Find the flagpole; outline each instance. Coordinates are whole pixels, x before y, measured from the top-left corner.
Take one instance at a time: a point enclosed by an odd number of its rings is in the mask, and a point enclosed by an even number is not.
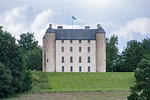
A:
[[[73,18],[71,16],[72,20],[72,30],[73,28]]]

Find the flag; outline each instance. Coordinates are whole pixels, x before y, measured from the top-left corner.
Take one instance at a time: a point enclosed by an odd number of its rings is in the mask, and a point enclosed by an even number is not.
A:
[[[73,16],[72,15],[72,19],[76,20],[77,19]]]

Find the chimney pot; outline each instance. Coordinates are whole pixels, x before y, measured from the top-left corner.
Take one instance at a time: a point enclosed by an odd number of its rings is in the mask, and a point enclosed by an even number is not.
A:
[[[49,24],[49,27],[52,28],[52,24]]]
[[[99,23],[97,26],[97,28],[98,30],[101,26]]]

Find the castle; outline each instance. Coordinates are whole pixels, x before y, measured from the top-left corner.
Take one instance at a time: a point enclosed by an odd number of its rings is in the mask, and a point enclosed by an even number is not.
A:
[[[45,34],[43,37],[43,71],[48,72],[106,72],[106,50],[105,33],[104,29],[98,24],[96,29],[90,29],[90,26],[85,26],[85,29],[63,29],[63,26],[58,26],[58,28],[57,29],[53,29],[52,26],[52,24],[50,24],[48,29],[47,29]]]

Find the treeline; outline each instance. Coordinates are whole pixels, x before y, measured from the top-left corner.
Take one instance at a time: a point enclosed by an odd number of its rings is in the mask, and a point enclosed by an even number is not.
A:
[[[127,46],[124,49],[119,55],[118,50],[118,46],[117,48],[118,42],[118,37],[114,35],[113,34],[109,40],[107,37],[106,42],[106,62],[107,72],[131,72],[135,71],[135,68],[136,70],[138,64],[144,56],[150,54],[150,38],[147,37],[140,41],[134,40],[130,40],[132,41],[127,42]]]
[[[41,70],[42,68],[42,50],[40,46],[38,46],[38,40],[37,42],[34,38],[34,34],[32,33],[28,33],[22,34],[20,35],[20,39],[18,40],[18,44],[15,38],[11,36],[11,34],[5,31],[5,33],[2,29],[2,26],[0,26],[0,98],[4,98],[13,95],[29,91],[32,87],[32,78],[30,69],[31,70]]]

